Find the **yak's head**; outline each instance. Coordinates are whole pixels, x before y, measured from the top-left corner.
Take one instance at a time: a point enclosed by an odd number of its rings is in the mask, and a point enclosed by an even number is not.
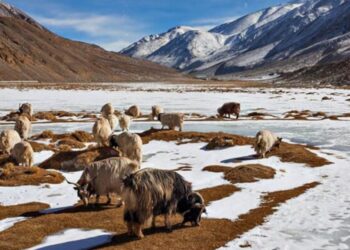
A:
[[[78,183],[71,182],[66,179],[66,182],[70,184],[74,185],[74,190],[78,191],[77,192],[77,195],[81,201],[82,200],[85,206],[87,206],[89,203],[89,199],[90,197],[94,192],[93,186],[91,182],[92,182],[92,179],[84,179],[84,181],[81,181],[82,179],[79,180]]]
[[[282,143],[282,138],[280,137],[278,137],[276,143],[275,141],[274,147],[279,148],[281,143]]]
[[[161,117],[163,114],[164,113],[159,113],[157,116],[157,120],[160,121],[161,121]]]
[[[115,148],[119,147],[119,146],[117,142],[117,135],[111,135],[109,139],[109,146]]]
[[[122,180],[123,182],[123,184],[125,188],[129,188],[134,190],[136,187],[136,183],[134,177],[134,176],[135,175],[132,174],[124,176]]]
[[[217,109],[217,113],[218,113],[220,117],[223,116],[223,112],[221,107]]]

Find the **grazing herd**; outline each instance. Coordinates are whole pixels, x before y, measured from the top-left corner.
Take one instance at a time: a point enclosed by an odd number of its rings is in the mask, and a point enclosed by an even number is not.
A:
[[[132,106],[122,114],[117,116],[111,103],[106,103],[101,109],[101,115],[96,119],[92,129],[93,136],[98,147],[111,147],[119,152],[119,157],[114,157],[94,162],[86,167],[77,183],[66,181],[73,186],[84,205],[88,205],[91,197],[96,197],[95,203],[99,204],[100,196],[108,196],[107,204],[111,203],[111,195],[115,194],[122,198],[118,205],[124,204],[124,218],[129,235],[133,234],[140,238],[144,237],[142,230],[145,225],[152,221],[152,226],[155,226],[155,217],[163,214],[165,227],[171,231],[170,216],[177,213],[183,216],[183,225],[189,222],[194,226],[200,225],[202,214],[206,212],[204,199],[199,193],[193,191],[191,183],[185,180],[181,175],[174,171],[145,168],[141,169],[142,161],[142,141],[139,135],[129,132],[131,120],[141,115],[140,108],[136,105]],[[20,106],[14,130],[5,130],[0,135],[0,149],[11,156],[19,164],[30,167],[33,163],[33,149],[27,140],[31,130],[31,118],[33,114],[32,106],[26,103]],[[156,105],[152,106],[151,119],[158,118],[163,128],[167,127],[172,130],[176,128],[183,131],[184,113],[165,113],[162,107]],[[264,158],[273,147],[278,147],[282,140],[267,130],[263,130],[257,133],[254,148],[258,156]],[[223,104],[218,110],[219,116],[225,117],[234,114],[238,120],[240,112],[240,104],[233,102]],[[113,133],[118,121],[122,132],[118,134]]]

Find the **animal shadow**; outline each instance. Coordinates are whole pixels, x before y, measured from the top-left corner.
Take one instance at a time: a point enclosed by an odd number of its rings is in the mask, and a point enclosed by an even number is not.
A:
[[[233,158],[225,159],[227,160],[222,160],[221,163],[237,163],[247,161],[253,160],[257,159],[257,155],[256,154],[252,154],[252,155],[245,156]]]

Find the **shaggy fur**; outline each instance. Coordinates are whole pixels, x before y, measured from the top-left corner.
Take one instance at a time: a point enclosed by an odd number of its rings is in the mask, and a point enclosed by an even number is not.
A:
[[[99,146],[108,146],[109,144],[109,138],[112,133],[112,131],[109,123],[108,120],[102,117],[101,117],[99,118],[98,118],[93,127],[92,131],[94,138],[98,145]]]
[[[108,205],[111,201],[110,194],[114,193],[120,196],[122,189],[123,181],[122,179],[123,177],[132,173],[139,169],[139,164],[127,158],[123,157],[114,157],[103,160],[95,162],[86,167],[81,176],[79,180],[75,189],[78,191],[78,195],[85,205],[88,205],[88,198],[92,195],[97,195],[95,203],[98,203],[101,195],[108,195]]]
[[[15,130],[17,131],[21,138],[25,140],[28,139],[30,131],[31,131],[31,121],[24,115],[20,115],[17,119],[15,125]]]
[[[119,125],[122,131],[126,131],[124,130],[128,131],[130,126],[131,120],[130,116],[126,115],[121,115],[119,118]]]
[[[266,153],[270,151],[273,147],[279,147],[280,144],[282,140],[282,138],[280,138],[275,135],[270,131],[266,130],[260,130],[256,135],[255,139],[255,143],[254,148],[258,156],[264,158],[266,157]]]
[[[142,147],[143,145],[142,140],[139,135],[128,132],[124,132],[118,135],[112,135],[109,140],[109,146],[116,148],[119,152],[121,156],[127,157],[132,160],[138,161],[140,165],[142,161]]]
[[[158,115],[158,119],[161,123],[162,125],[162,129],[167,126],[169,129],[173,130],[177,127],[178,127],[180,132],[181,130],[182,132],[184,119],[184,114],[180,113],[162,113]]]
[[[118,122],[118,118],[113,114],[109,114],[111,115],[107,115],[109,116],[105,118],[108,120],[108,121],[110,125],[112,131],[114,130]]]
[[[225,117],[227,114],[229,119],[231,115],[231,114],[235,114],[237,119],[239,118],[240,110],[240,103],[232,102],[228,103],[226,103],[221,106],[221,107],[217,109],[218,114],[222,117]]]
[[[4,130],[6,131],[2,131],[0,135],[0,149],[7,154],[11,154],[10,153],[13,148],[17,143],[21,142],[21,140],[20,136],[17,131],[13,130]]]
[[[32,105],[29,103],[25,103],[21,105],[20,105],[19,109],[19,113],[22,114],[26,114],[30,116],[31,118],[33,114],[33,112]]]
[[[129,108],[129,109],[125,111],[125,114],[131,116],[135,118],[139,117],[141,114],[139,106],[135,105],[134,105],[130,107]]]
[[[19,166],[20,165],[22,164],[24,166],[31,167],[34,160],[34,152],[30,143],[24,141],[22,142],[17,143],[11,151],[11,155]]]
[[[124,219],[127,224],[129,235],[133,232],[140,238],[143,238],[142,227],[146,222],[158,215],[165,214],[165,225],[170,231],[171,227],[169,217],[177,212],[177,205],[182,200],[187,199],[188,195],[192,192],[191,183],[185,181],[183,177],[177,173],[173,171],[146,168],[138,171],[124,178],[124,188],[122,192],[122,196],[125,202]]]
[[[188,197],[186,204],[182,205],[183,206],[178,206],[178,212],[182,213],[184,218],[183,219],[182,225],[190,221],[193,226],[200,226],[201,216],[203,212],[206,213],[205,205],[203,197],[197,192],[192,192]]]
[[[160,106],[159,105],[155,105],[153,106],[152,107],[152,112],[151,117],[152,115],[152,120],[156,119],[155,118],[155,117],[157,118],[159,114],[164,113],[164,109]]]
[[[100,112],[101,112],[102,116],[106,118],[107,118],[109,115],[114,114],[114,109],[111,103],[106,103],[108,104],[103,105]]]

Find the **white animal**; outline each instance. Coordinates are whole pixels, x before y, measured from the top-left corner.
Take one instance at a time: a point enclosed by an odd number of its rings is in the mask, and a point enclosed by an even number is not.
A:
[[[92,131],[94,137],[96,142],[97,142],[98,146],[108,146],[109,142],[109,138],[112,133],[112,131],[110,125],[110,124],[106,118],[101,117],[97,119],[97,120],[94,124]]]
[[[21,142],[21,140],[20,136],[17,131],[13,130],[4,130],[6,131],[2,131],[0,135],[0,148],[4,153],[9,154],[13,148],[17,143]]]
[[[26,115],[20,115],[17,119],[15,125],[15,130],[17,131],[21,138],[25,140],[28,139],[30,131],[31,131],[31,122],[27,117]]]
[[[267,130],[260,130],[256,135],[255,139],[255,143],[254,148],[258,156],[264,158],[266,157],[266,153],[270,151],[273,147],[279,147],[280,143],[282,142],[282,138],[280,138],[273,134],[271,131]]]
[[[179,131],[182,131],[184,119],[184,114],[180,113],[162,113],[158,115],[158,120],[161,122],[163,130],[166,125],[169,129],[174,130],[177,126],[179,129]]]
[[[152,119],[153,121],[155,117],[158,118],[158,115],[162,113],[164,113],[164,109],[160,106],[159,105],[156,105],[152,106]]]
[[[127,157],[132,160],[137,161],[140,165],[142,161],[142,148],[143,144],[141,139],[139,135],[128,132],[124,132],[118,135],[112,135],[110,139],[110,145],[111,147],[115,147],[119,151],[121,156]]]
[[[32,147],[30,143],[25,141],[24,141],[17,143],[11,151],[11,155],[15,160],[18,165],[22,165],[21,164],[24,166],[31,167],[33,163],[34,159],[34,152]]]
[[[127,115],[123,114],[125,115],[121,115],[119,118],[119,125],[122,131],[126,131],[124,130],[128,131],[129,130],[131,121],[131,117]]]

